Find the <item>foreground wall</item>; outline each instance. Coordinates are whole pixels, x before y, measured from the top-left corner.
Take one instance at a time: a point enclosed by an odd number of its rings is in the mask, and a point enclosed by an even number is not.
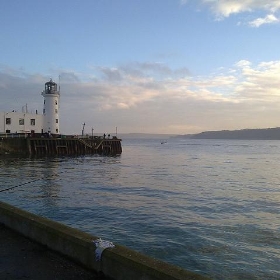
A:
[[[97,254],[100,249],[96,247],[94,241],[98,239],[97,237],[80,231],[50,220],[30,213],[17,208],[0,201],[0,222],[12,229],[15,230],[31,239],[44,245],[70,258],[88,268],[97,271],[101,271],[107,276],[117,280],[204,280],[209,279],[184,270],[175,266],[159,261],[138,253],[122,246],[117,245],[113,248],[107,248],[102,252],[100,261],[96,259]]]

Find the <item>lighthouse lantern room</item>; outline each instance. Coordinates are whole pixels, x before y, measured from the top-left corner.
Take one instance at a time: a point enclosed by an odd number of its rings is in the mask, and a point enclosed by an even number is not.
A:
[[[56,134],[60,134],[59,125],[59,101],[60,93],[58,89],[57,91],[57,84],[50,79],[50,81],[45,83],[45,90],[41,93],[44,98],[43,119],[43,133]]]

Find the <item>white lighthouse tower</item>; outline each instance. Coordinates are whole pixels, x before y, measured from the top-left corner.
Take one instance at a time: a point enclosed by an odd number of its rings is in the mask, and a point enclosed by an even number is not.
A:
[[[45,90],[41,93],[44,98],[43,119],[43,133],[60,134],[59,125],[59,101],[60,93],[58,89],[57,91],[57,84],[50,79],[50,81],[45,83]]]

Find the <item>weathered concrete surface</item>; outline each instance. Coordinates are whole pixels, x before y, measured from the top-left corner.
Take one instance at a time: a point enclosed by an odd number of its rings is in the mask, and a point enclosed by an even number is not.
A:
[[[76,264],[74,262],[51,250],[46,247],[34,242],[27,238],[6,227],[0,223],[0,280],[10,280],[14,279],[23,280],[39,279],[44,280],[54,279],[59,280],[83,280],[107,280],[96,273]]]
[[[105,250],[102,255],[101,261],[97,261],[95,252],[96,248],[93,242],[97,237],[80,231],[36,215],[27,212],[2,202],[0,202],[0,222],[8,227],[17,231],[31,239],[52,249],[68,257],[87,268],[100,273],[104,273],[105,276],[118,280],[206,280],[207,278],[166,263],[153,259],[122,246],[116,245],[115,248],[109,248]]]

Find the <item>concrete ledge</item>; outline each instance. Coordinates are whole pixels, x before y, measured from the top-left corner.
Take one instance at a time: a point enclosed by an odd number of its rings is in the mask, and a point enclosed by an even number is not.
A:
[[[0,222],[6,226],[41,244],[45,245],[51,249],[60,253],[88,268],[97,271],[102,271],[104,275],[116,280],[205,280],[210,279],[191,272],[186,271],[178,267],[151,258],[122,246],[115,244],[115,248],[109,248],[103,251],[101,260],[97,262],[95,253],[96,247],[93,241],[99,238],[83,232],[39,216],[33,214],[0,201]]]

